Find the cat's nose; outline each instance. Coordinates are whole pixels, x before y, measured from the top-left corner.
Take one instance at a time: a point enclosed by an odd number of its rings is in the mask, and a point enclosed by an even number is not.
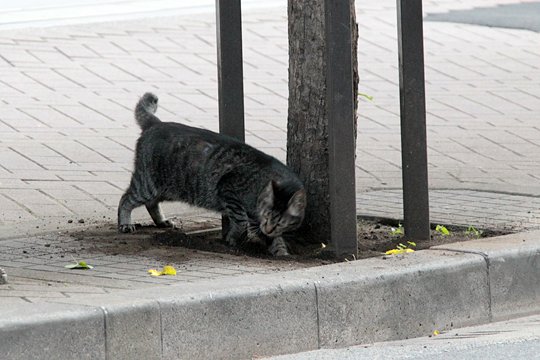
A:
[[[270,235],[274,230],[275,228],[276,227],[269,224],[266,224],[264,228],[264,230],[265,234]]]

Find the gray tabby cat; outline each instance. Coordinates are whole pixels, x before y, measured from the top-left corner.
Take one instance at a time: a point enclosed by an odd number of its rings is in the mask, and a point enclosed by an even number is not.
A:
[[[206,130],[171,122],[161,122],[154,114],[157,109],[158,97],[146,92],[135,106],[135,119],[143,131],[136,145],[135,167],[130,186],[120,200],[118,212],[118,226],[120,232],[133,232],[135,227],[131,220],[131,212],[135,208],[144,204],[157,227],[173,227],[172,223],[163,216],[158,203],[165,201],[180,201],[226,214],[230,221],[229,230],[225,237],[226,241],[233,246],[246,241],[264,241],[272,255],[279,256],[289,255],[282,233],[298,229],[303,221],[306,203],[306,194],[302,183],[292,171],[278,160],[232,138]]]

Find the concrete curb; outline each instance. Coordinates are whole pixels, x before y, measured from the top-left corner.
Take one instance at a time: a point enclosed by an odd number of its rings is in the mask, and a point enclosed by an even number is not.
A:
[[[0,309],[0,347],[3,355],[10,359],[54,358],[59,359],[87,358],[96,359],[234,359],[273,355],[429,335],[434,329],[442,331],[540,311],[540,231],[447,245],[402,256],[381,257],[269,275],[255,275],[235,278],[234,282],[218,280],[140,290],[128,290],[120,296],[105,295],[65,299],[60,303],[31,304]]]

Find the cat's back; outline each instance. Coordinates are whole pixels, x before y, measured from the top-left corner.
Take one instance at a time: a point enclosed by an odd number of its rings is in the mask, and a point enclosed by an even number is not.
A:
[[[236,169],[248,176],[260,177],[266,179],[271,178],[279,181],[283,179],[292,181],[300,188],[302,184],[295,174],[284,164],[275,158],[245,143],[225,135],[175,122],[163,122],[153,126],[142,134],[140,141],[146,143],[143,147],[151,147],[152,159],[162,158],[166,162],[173,160],[186,169],[202,172],[223,173]]]
[[[240,173],[244,176],[262,179],[273,178],[281,178],[287,172],[287,168],[276,159],[242,142],[225,135],[175,122],[162,122],[143,132],[137,145],[138,159],[153,169],[155,173],[180,173],[186,177],[210,177],[216,181],[226,174],[231,172]]]
[[[166,141],[171,144],[181,142],[205,141],[212,144],[220,144],[224,146],[232,146],[243,143],[230,137],[204,129],[190,126],[181,123],[173,122],[163,122],[156,125],[141,134],[141,138],[152,138],[156,141]]]
[[[144,142],[150,142],[153,147],[175,149],[182,148],[190,155],[197,156],[204,155],[209,158],[218,157],[220,161],[228,162],[233,161],[240,163],[247,161],[256,162],[263,166],[271,167],[275,159],[268,155],[242,142],[231,137],[208,130],[190,126],[181,123],[171,122],[163,122],[154,126],[142,134],[140,140]]]

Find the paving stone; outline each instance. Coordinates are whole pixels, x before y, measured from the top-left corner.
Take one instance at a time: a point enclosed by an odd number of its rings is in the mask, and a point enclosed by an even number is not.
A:
[[[49,196],[58,200],[91,200],[91,198],[85,193],[75,188],[67,186],[65,186],[61,189],[48,189],[44,190],[45,193],[49,195]]]
[[[43,292],[43,289],[36,291],[29,291],[7,290],[3,290],[0,287],[0,295],[3,299],[5,297],[9,297],[24,298],[29,297],[52,298],[64,298],[67,297],[59,292],[52,293],[48,292]]]
[[[26,107],[24,108],[20,108],[20,111],[34,118],[52,128],[56,127],[71,128],[79,128],[84,126],[84,124],[74,119],[69,117],[62,113],[57,111],[53,108],[46,107],[34,108]]]
[[[40,170],[44,168],[42,167],[18,153],[10,149],[5,149],[7,150],[0,151],[0,160],[4,167],[9,169],[22,170]]]

